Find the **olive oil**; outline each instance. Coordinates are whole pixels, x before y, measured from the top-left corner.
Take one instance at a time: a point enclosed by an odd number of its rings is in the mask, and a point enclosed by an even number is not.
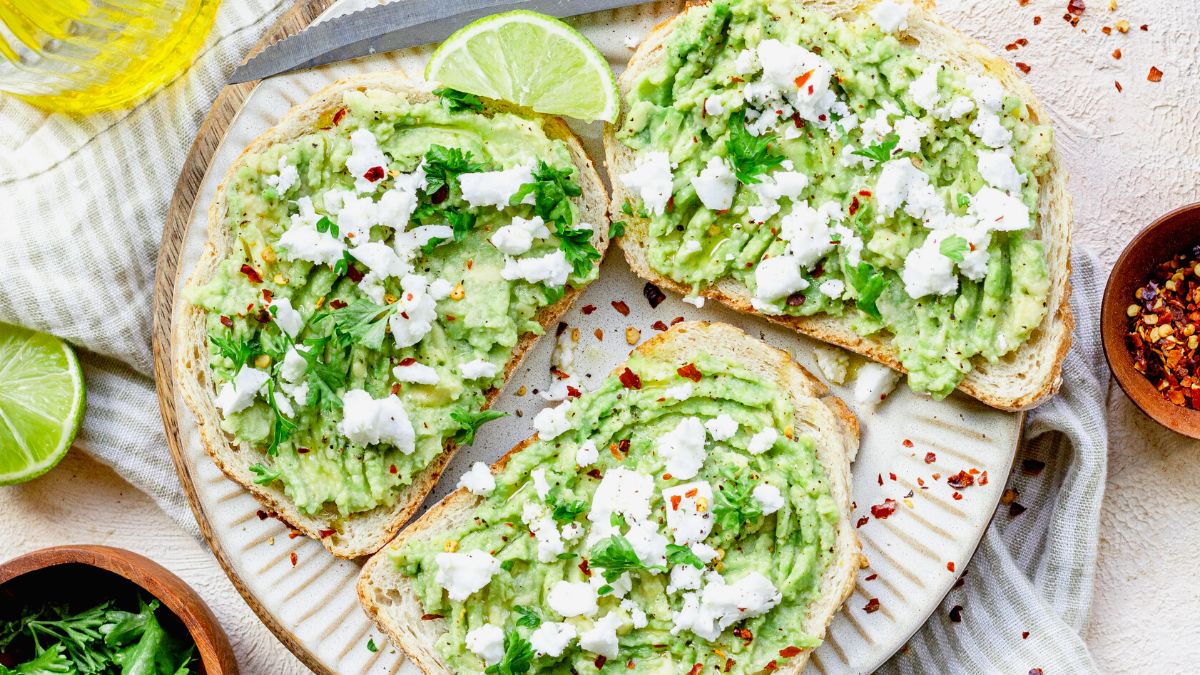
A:
[[[139,101],[174,79],[190,65],[209,33],[220,0],[125,0],[119,3],[102,0],[0,0],[0,91],[10,93],[40,107],[57,112],[82,113],[128,105]]]

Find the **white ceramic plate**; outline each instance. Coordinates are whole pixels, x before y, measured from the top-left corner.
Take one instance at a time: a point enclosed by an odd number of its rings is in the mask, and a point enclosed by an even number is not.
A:
[[[973,553],[996,506],[1012,463],[1022,416],[994,411],[958,394],[938,403],[901,388],[874,411],[858,410],[863,440],[853,471],[854,517],[868,520],[857,530],[871,566],[860,572],[858,588],[832,624],[825,642],[813,656],[810,671],[867,673],[899,649],[941,601]],[[194,419],[181,400],[175,402],[186,462],[203,512],[215,536],[212,542],[230,560],[235,584],[259,610],[290,635],[294,647],[306,662],[339,673],[393,673],[412,668],[372,625],[359,606],[354,587],[360,564],[331,557],[318,543],[304,538],[288,539],[288,528],[276,520],[258,518],[259,503],[214,467],[200,442]],[[787,351],[816,374],[810,350],[813,342],[754,318],[739,315],[711,303],[701,311],[671,296],[653,311],[643,296],[643,283],[630,272],[618,250],[611,251],[599,277],[563,319],[579,333],[575,370],[584,380],[603,377],[627,355],[626,328],[639,328],[643,340],[656,333],[651,324],[679,317],[730,322]],[[208,207],[216,187],[239,152],[291,108],[337,78],[356,73],[400,68],[418,78],[430,49],[417,49],[270,79],[256,88],[230,127],[207,173],[189,224],[177,288],[191,275],[206,237]],[[466,448],[453,460],[428,504],[448,493],[459,476],[474,460],[492,461],[533,432],[528,421],[545,402],[532,392],[549,384],[549,362],[554,340],[546,338],[532,350],[495,405],[516,414],[490,423],[474,447]],[[663,2],[592,16],[576,22],[619,70],[632,52],[625,44],[629,35],[640,39],[651,27],[677,13],[682,2]],[[945,479],[961,470],[988,471],[988,485],[969,487],[958,501]],[[598,125],[575,125],[594,157],[602,157]],[[870,517],[871,507],[893,498],[899,506],[887,520]],[[613,309],[612,301],[624,301],[631,311],[627,317]],[[345,1],[327,12],[326,17],[352,8]],[[879,600],[877,611],[864,611],[872,597]],[[849,390],[833,387],[853,406]],[[366,648],[369,638],[381,647],[375,653]],[[597,307],[589,316],[580,311],[588,304]]]

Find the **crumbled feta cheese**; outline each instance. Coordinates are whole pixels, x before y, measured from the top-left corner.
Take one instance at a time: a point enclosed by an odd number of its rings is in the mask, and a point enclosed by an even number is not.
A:
[[[931,133],[931,125],[927,122],[911,116],[907,116],[895,122],[894,131],[898,136],[896,150],[913,153],[919,153],[921,149],[921,140]]]
[[[369,393],[361,389],[352,389],[342,396],[343,419],[339,426],[340,432],[353,442],[363,447],[381,443],[391,444],[405,454],[411,454],[415,448],[415,431],[400,399],[395,395],[389,395],[381,399],[372,399]]]
[[[984,186],[972,198],[970,210],[982,226],[994,231],[1014,231],[1028,229],[1030,225],[1030,213],[1028,207],[1019,199],[990,187]]]
[[[550,233],[541,217],[535,216],[531,219],[513,217],[511,224],[498,228],[489,241],[500,251],[509,255],[519,255],[528,251],[532,246],[534,240],[548,238]]]
[[[761,41],[757,47],[758,59],[763,68],[762,81],[785,93],[785,99],[801,118],[821,128],[828,125],[830,108],[837,99],[830,89],[830,81],[834,72],[832,66],[823,58],[799,45],[786,44],[773,38]]]
[[[650,520],[640,520],[636,519],[631,522],[628,530],[624,535],[642,563],[648,567],[659,568],[666,566],[666,548],[668,541],[658,530],[657,522]],[[658,569],[652,569],[651,574],[658,574]]]
[[[572,624],[565,622],[544,622],[530,635],[530,644],[535,654],[549,656],[553,658],[559,658],[565,649],[575,638],[577,634],[576,629]]]
[[[838,244],[846,253],[846,259],[849,264],[856,266],[861,263],[861,254],[864,247],[864,242],[854,231],[847,227],[839,224],[832,228],[833,233],[839,237]]]
[[[689,564],[681,564],[672,566],[670,573],[669,583],[666,589],[668,595],[684,590],[697,590],[701,588],[703,570],[695,567]]]
[[[439,378],[437,371],[432,367],[422,364],[416,363],[412,363],[407,365],[399,365],[394,368],[392,372],[396,379],[400,382],[428,385],[438,384]]]
[[[840,211],[840,206],[835,202],[828,202],[817,209],[812,208],[807,202],[800,202],[793,205],[791,212],[780,221],[779,237],[788,243],[787,250],[802,268],[810,269],[835,247],[834,239],[828,224],[833,213]]]
[[[675,545],[686,545],[701,542],[710,534],[714,524],[712,515],[713,493],[711,486],[705,481],[695,481],[662,490],[666,513],[667,529],[672,535]]]
[[[453,289],[453,285],[446,279],[437,279],[428,285],[428,293],[435,301],[439,301],[449,296]]]
[[[938,86],[938,78],[941,68],[941,64],[933,63],[926,67],[922,74],[909,85],[909,95],[914,103],[929,112],[933,112],[940,101],[940,94]]]
[[[958,279],[954,272],[954,262],[940,252],[940,243],[945,237],[943,231],[935,231],[930,234],[922,245],[910,251],[905,258],[904,266],[901,272],[901,278],[904,283],[906,293],[913,298],[920,298],[930,294],[945,295],[952,293],[958,289]]]
[[[284,380],[291,382],[295,382],[303,376],[307,368],[307,363],[304,358],[300,355],[300,351],[308,352],[311,348],[305,345],[293,345],[288,348],[281,366],[280,373]]]
[[[558,528],[548,509],[543,504],[527,503],[523,506],[522,521],[526,524],[538,543],[538,561],[545,563],[557,561],[557,556],[565,551],[564,545]]]
[[[611,521],[611,516],[616,513],[625,516],[626,522],[632,524],[646,521],[650,516],[651,510],[650,503],[655,491],[654,477],[647,474],[618,467],[605,471],[599,485],[593,495],[587,518],[592,526],[587,539],[588,546],[617,532]]]
[[[725,113],[726,108],[718,96],[708,96],[704,102],[704,111],[707,116],[719,116]]]
[[[988,184],[997,189],[1011,194],[1019,192],[1024,182],[1023,178],[1016,168],[1013,162],[1011,151],[979,151],[977,155],[977,165],[981,175]]]
[[[753,435],[748,444],[747,451],[754,455],[762,454],[768,451],[773,447],[779,436],[778,431],[773,427],[766,427]]]
[[[733,584],[727,584],[719,574],[710,573],[708,582],[700,593],[692,592],[686,594],[681,611],[673,613],[673,624],[671,634],[676,635],[686,628],[707,641],[715,640],[722,631],[737,621],[762,615],[777,605],[783,598],[768,578],[755,570]]]
[[[562,529],[561,536],[564,541],[572,541],[576,540],[583,535],[584,529],[580,524],[572,522],[565,525]]]
[[[981,108],[978,112],[976,119],[971,123],[969,130],[978,137],[986,145],[992,148],[1001,148],[1007,146],[1012,138],[1012,132],[1003,126],[998,116],[992,112]]]
[[[948,104],[934,111],[934,115],[940,120],[944,121],[952,119],[958,119],[972,111],[975,107],[975,103],[970,98],[960,95],[953,97]]]
[[[625,599],[620,602],[620,607],[628,613],[633,626],[636,629],[644,628],[648,623],[648,618],[644,610],[632,600]]]
[[[646,209],[655,215],[662,215],[673,190],[673,178],[670,160],[666,152],[657,151],[647,153],[638,157],[634,169],[618,176],[626,188],[635,193],[642,199]]]
[[[503,659],[505,654],[504,641],[504,631],[499,627],[490,623],[487,623],[468,632],[465,637],[465,645],[470,651],[483,660],[489,665],[497,663]]]
[[[291,225],[280,237],[279,244],[287,260],[305,260],[318,264],[332,265],[342,258],[346,246],[327,232],[317,232],[316,225],[321,216],[316,213],[310,196],[304,196],[296,201],[300,211],[290,217]]]
[[[271,377],[266,371],[243,365],[236,374],[233,381],[225,383],[214,400],[215,405],[221,409],[223,416],[227,418],[231,415],[239,412],[250,406],[259,392]]]
[[[695,543],[690,546],[691,551],[704,563],[706,564],[717,558],[718,554],[716,549],[704,543]]]
[[[599,455],[598,450],[593,440],[589,439],[577,448],[576,453],[576,464],[580,467],[586,467],[591,465],[598,461]]]
[[[386,172],[388,164],[387,158],[379,147],[375,136],[369,129],[361,128],[351,133],[349,137],[352,151],[346,160],[345,165],[348,172],[355,177],[355,188],[360,192],[372,192],[381,184],[383,180],[370,181],[364,176],[369,170],[378,167]]]
[[[554,611],[564,617],[591,616],[598,610],[595,593],[590,583],[584,582],[570,582],[563,580],[558,580],[551,588],[546,598],[547,605]]]
[[[683,401],[688,399],[692,396],[694,388],[692,382],[686,382],[670,387],[664,390],[663,394],[665,398]]]
[[[348,250],[350,255],[367,265],[368,271],[359,283],[360,289],[375,303],[380,305],[384,304],[385,291],[383,283],[386,278],[393,277],[401,277],[411,271],[411,265],[401,260],[393,248],[385,244],[377,242],[367,242]]]
[[[819,346],[813,346],[813,354],[817,367],[829,383],[840,385],[845,383],[850,363],[848,354],[843,350],[835,347]]]
[[[571,401],[565,401],[557,406],[545,408],[538,412],[533,421],[533,425],[541,440],[551,440],[561,435],[571,428],[571,423],[567,416],[571,406]]]
[[[562,287],[572,272],[572,265],[567,261],[564,252],[560,249],[549,254],[538,257],[515,259],[509,258],[501,272],[501,277],[506,280],[522,279],[531,283],[543,283],[550,287]]]
[[[775,172],[762,176],[759,183],[752,185],[751,189],[758,198],[759,204],[748,208],[748,214],[751,220],[761,223],[766,221],[780,211],[779,199],[786,198],[795,201],[809,182],[808,177],[799,171],[775,171]]]
[[[582,649],[610,658],[615,658],[619,652],[617,629],[621,624],[620,616],[611,612],[594,623],[592,628],[579,635],[579,642]]]
[[[485,463],[478,461],[471,465],[470,469],[462,475],[456,485],[457,488],[464,488],[473,494],[484,496],[490,495],[494,490],[496,486],[495,478],[490,469]]]
[[[723,211],[731,207],[737,184],[737,180],[728,163],[723,157],[713,156],[709,160],[705,168],[696,176],[690,179],[699,199],[708,210]]]
[[[737,73],[744,75],[756,72],[759,68],[757,56],[753,50],[748,49],[744,49],[736,56],[734,66]]]
[[[908,157],[890,160],[883,165],[875,187],[874,194],[878,207],[882,215],[891,217],[897,209],[910,199],[910,195],[929,185],[929,176],[916,167]]]
[[[1002,106],[1004,94],[1002,86],[996,79],[989,77],[983,77],[972,75],[967,79],[967,86],[980,109],[995,113],[999,112]]]
[[[765,483],[759,485],[753,490],[752,495],[753,499],[758,503],[763,515],[769,515],[777,511],[785,505],[785,500],[779,489],[774,486]]]
[[[684,303],[689,304],[697,308],[703,308],[705,304],[706,298],[699,295],[686,295],[681,298]]]
[[[871,17],[880,29],[886,33],[894,33],[908,28],[908,14],[911,7],[908,3],[900,3],[889,0],[881,0],[869,12]]]
[[[854,387],[854,400],[861,406],[865,406],[869,410],[878,405],[897,385],[899,378],[899,373],[881,364],[870,362],[862,365],[857,372]]]
[[[545,469],[540,468],[532,470],[530,474],[534,484],[536,492],[540,500],[545,501],[546,497],[551,490],[551,486],[547,480]]]
[[[435,559],[436,568],[435,582],[447,591],[449,599],[455,601],[464,601],[472,594],[488,585],[495,574],[500,571],[500,562],[485,551],[475,550],[465,553],[439,553]]]
[[[464,379],[472,380],[484,378],[492,378],[498,373],[498,367],[494,364],[484,359],[476,359],[460,365],[460,373]]]
[[[698,417],[687,417],[680,421],[674,429],[659,437],[656,442],[656,448],[659,454],[665,461],[665,471],[677,479],[688,479],[694,477],[699,471],[706,457],[705,444],[706,436],[705,427]]]
[[[528,164],[505,170],[484,172],[464,173],[459,178],[460,189],[464,200],[472,207],[490,206],[501,210],[509,207],[511,199],[523,185],[533,183],[533,164]],[[532,193],[525,201],[532,204]]]
[[[604,595],[611,596],[617,598],[624,598],[632,589],[632,579],[629,573],[625,572],[612,582],[606,581],[601,574],[593,574],[588,580],[597,598],[604,597]],[[599,591],[603,586],[609,586],[611,590],[602,596]]]
[[[793,256],[783,255],[760,261],[755,271],[755,277],[756,287],[755,298],[761,301],[770,303],[805,289],[809,286],[809,282],[801,276],[799,260]]]
[[[294,417],[295,413],[290,401],[286,394],[278,392],[275,392],[273,398],[276,406],[279,410],[281,414],[289,418]]]
[[[289,298],[280,297],[273,299],[269,306],[269,314],[282,331],[290,337],[295,338],[304,325],[304,320],[298,311],[294,309]]]
[[[723,441],[729,439],[736,433],[739,426],[738,422],[729,415],[725,413],[721,413],[716,417],[705,422],[705,427],[713,441]]]
[[[845,285],[843,281],[835,279],[830,279],[821,283],[818,288],[823,295],[835,300],[840,299],[845,290]]]
[[[294,186],[298,179],[299,175],[297,167],[289,163],[286,156],[280,156],[278,164],[278,171],[276,175],[266,177],[265,182],[270,186],[274,187],[278,196],[283,197]]]
[[[401,280],[402,293],[394,306],[396,310],[389,319],[389,326],[396,344],[400,348],[408,347],[417,344],[430,332],[437,317],[436,301],[430,296],[427,279],[423,276],[408,273]]]

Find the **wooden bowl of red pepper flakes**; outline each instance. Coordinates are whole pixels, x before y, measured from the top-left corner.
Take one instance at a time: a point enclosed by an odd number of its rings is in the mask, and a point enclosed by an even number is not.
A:
[[[1104,294],[1101,316],[1101,332],[1106,359],[1117,382],[1137,407],[1154,420],[1175,431],[1193,438],[1200,438],[1200,204],[1193,204],[1168,213],[1138,234],[1119,257],[1110,275]]]

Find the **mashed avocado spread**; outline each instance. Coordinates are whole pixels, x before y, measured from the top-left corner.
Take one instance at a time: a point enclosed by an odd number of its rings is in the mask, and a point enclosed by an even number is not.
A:
[[[189,300],[207,312],[210,358],[224,430],[263,453],[254,470],[260,483],[278,482],[300,509],[311,513],[331,505],[344,515],[394,503],[397,492],[441,453],[448,439],[470,444],[477,427],[498,414],[481,411],[488,390],[501,384],[505,367],[521,335],[542,332],[535,313],[562,297],[565,287],[592,281],[598,254],[571,198],[581,193],[568,147],[547,135],[541,122],[505,112],[486,113],[477,98],[451,91],[426,102],[411,102],[397,93],[368,90],[346,92],[342,106],[314,131],[246,157],[226,185],[224,222],[210,225],[231,230],[236,241],[207,284],[191,290]]]
[[[790,0],[715,0],[692,8],[672,28],[662,61],[633,81],[618,138],[636,152],[636,167],[618,178],[641,202],[624,204],[624,212],[649,218],[649,262],[654,270],[698,291],[730,276],[752,290],[754,308],[769,315],[846,315],[860,334],[888,333],[914,389],[942,397],[952,391],[978,356],[993,362],[1023,344],[1045,315],[1049,281],[1042,244],[1036,240],[1040,178],[1050,170],[1051,129],[1033,120],[1029,108],[992,78],[969,75],[923,57],[889,32],[906,26],[908,5],[885,1],[853,22],[835,18]]]
[[[464,524],[404,541],[389,553],[400,571],[413,578],[424,613],[443,616],[447,630],[436,645],[454,672],[526,672],[513,664],[529,664],[528,672],[593,672],[598,668],[632,673],[759,672],[821,641],[802,630],[807,607],[814,601],[832,556],[838,511],[810,437],[795,435],[795,409],[783,391],[734,364],[699,353],[691,363],[671,363],[634,353],[625,370],[604,380],[595,391],[539,413],[534,422],[539,438],[516,454],[495,477],[480,463],[459,483],[483,497]]]

